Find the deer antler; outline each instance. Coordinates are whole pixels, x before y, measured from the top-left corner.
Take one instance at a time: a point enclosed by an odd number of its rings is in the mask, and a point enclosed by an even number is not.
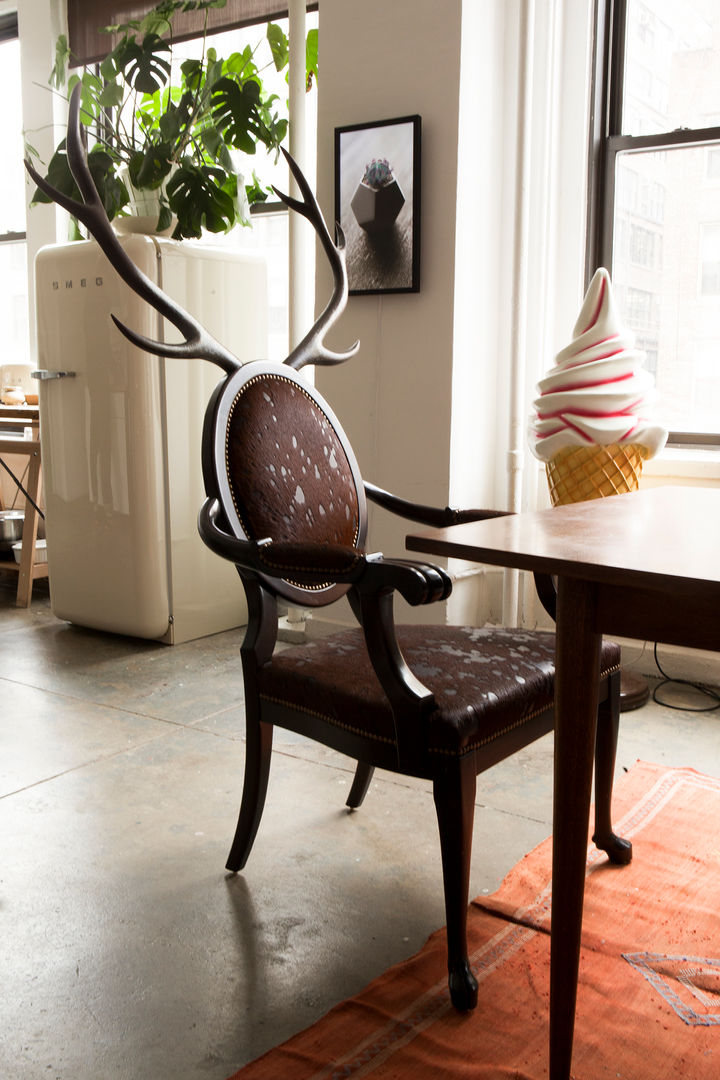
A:
[[[345,308],[348,294],[348,286],[345,256],[345,237],[340,225],[336,224],[337,243],[333,241],[313,192],[296,162],[285,149],[281,148],[303,197],[302,202],[281,192],[276,188],[272,188],[283,203],[303,216],[312,224],[321,242],[332,268],[334,284],[333,293],[324,311],[308,333],[289,355],[283,363],[297,370],[307,364],[330,365],[343,362],[356,354],[360,346],[359,340],[348,350],[342,353],[333,352],[325,347],[323,338]]]
[[[38,174],[29,161],[25,161],[26,169],[41,190],[85,225],[122,279],[142,298],[177,328],[186,340],[181,344],[171,344],[149,339],[125,326],[113,315],[113,320],[123,334],[135,345],[153,354],[165,357],[199,358],[213,362],[229,374],[241,368],[240,362],[218,342],[191,316],[172,300],[136,266],[126,253],[113,230],[95,186],[89,169],[79,120],[80,88],[79,83],[71,94],[68,123],[67,148],[68,162],[83,199],[82,203],[75,201],[53,187]]]
[[[199,358],[211,361],[230,374],[242,367],[239,361],[141,271],[126,253],[113,230],[89,170],[80,122],[80,85],[74,88],[70,100],[67,141],[68,164],[82,196],[82,202],[71,199],[42,178],[27,159],[24,164],[37,187],[85,225],[122,279],[142,298],[178,329],[185,339],[181,345],[152,340],[128,328],[113,315],[113,320],[122,333],[135,345],[153,354],[165,357]],[[340,363],[355,355],[359,348],[359,341],[343,354],[326,349],[322,339],[345,308],[348,292],[344,235],[340,226],[336,224],[337,242],[333,241],[316,200],[302,172],[291,156],[282,149],[303,197],[301,202],[274,189],[284,203],[310,221],[318,235],[332,267],[334,283],[333,294],[322,314],[308,333],[283,362],[296,370],[309,363],[327,365]]]

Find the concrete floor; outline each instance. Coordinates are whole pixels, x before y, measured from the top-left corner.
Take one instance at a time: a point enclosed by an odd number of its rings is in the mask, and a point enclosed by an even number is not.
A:
[[[243,761],[243,691],[238,658],[240,630],[171,648],[87,631],[58,622],[50,612],[46,585],[39,584],[29,611],[14,607],[15,580],[0,574],[0,936],[0,1076],[7,1080],[226,1080],[237,1068],[304,1027],[391,965],[419,949],[430,932],[444,923],[438,849],[432,801],[427,784],[379,775],[359,813],[343,810],[353,764],[323,748],[278,731],[266,812],[249,865],[241,877],[223,870],[239,804]],[[494,890],[512,865],[550,832],[552,745],[549,737],[480,778],[471,895]],[[618,772],[638,759],[692,766],[720,776],[720,713],[690,714],[650,705],[622,717]]]

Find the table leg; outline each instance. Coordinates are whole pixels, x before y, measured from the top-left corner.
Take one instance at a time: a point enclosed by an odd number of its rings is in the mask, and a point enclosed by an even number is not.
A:
[[[558,582],[557,620],[553,843],[550,998],[550,1080],[569,1080],[572,1053],[588,835],[588,826],[598,702],[601,637],[596,628],[596,586],[579,580],[561,577]]]

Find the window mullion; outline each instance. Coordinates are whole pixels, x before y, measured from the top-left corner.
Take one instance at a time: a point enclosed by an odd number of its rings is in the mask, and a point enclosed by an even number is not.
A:
[[[622,151],[662,150],[685,146],[697,146],[716,142],[720,142],[720,127],[713,126],[704,128],[685,128],[639,136],[627,135],[613,135],[608,138],[607,144],[615,154]]]
[[[627,19],[627,0],[611,0],[610,32],[608,72],[607,136],[620,135],[622,128],[625,70],[625,50]]]

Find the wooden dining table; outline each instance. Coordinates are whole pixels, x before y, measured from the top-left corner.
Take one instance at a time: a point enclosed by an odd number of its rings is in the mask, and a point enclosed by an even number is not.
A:
[[[602,634],[720,651],[720,488],[667,486],[534,512],[501,517],[407,536],[408,550],[554,575],[557,589],[555,714],[549,1064],[550,1080],[569,1080],[572,1055],[598,693],[600,649]]]

